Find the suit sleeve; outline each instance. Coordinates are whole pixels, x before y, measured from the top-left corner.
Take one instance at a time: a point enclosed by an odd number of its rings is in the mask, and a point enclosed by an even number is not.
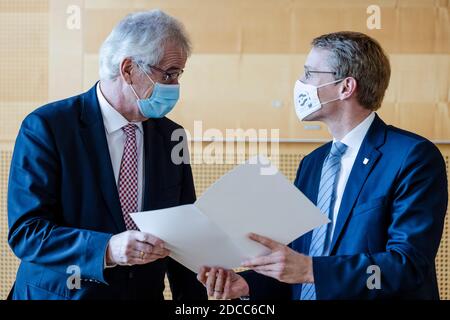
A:
[[[24,121],[17,137],[10,170],[8,193],[8,219],[9,227],[8,242],[15,255],[21,260],[44,266],[56,272],[66,274],[68,266],[75,265],[80,268],[82,278],[95,280],[106,283],[103,276],[103,260],[108,242],[112,235],[108,234],[63,226],[60,213],[60,184],[61,170],[58,152],[50,129],[45,120],[36,114],[31,114]]]
[[[291,299],[291,285],[263,275],[251,270],[247,270],[239,273],[246,281],[249,286],[249,296],[250,300],[274,300],[283,301]]]
[[[342,256],[313,257],[313,265],[317,299],[362,299],[385,298],[413,291],[423,284],[427,275],[431,272],[441,239],[448,199],[445,164],[441,155],[437,148],[429,142],[423,141],[413,146],[406,157],[398,176],[394,188],[394,198],[391,203],[391,217],[387,232],[388,238],[385,252]],[[366,269],[372,265],[378,266],[381,273],[381,289],[369,290],[367,286],[367,280],[370,275]]]

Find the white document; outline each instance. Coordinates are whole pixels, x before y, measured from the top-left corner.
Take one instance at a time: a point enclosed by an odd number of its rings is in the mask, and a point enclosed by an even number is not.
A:
[[[288,180],[274,167],[269,164],[268,158],[258,157],[236,167],[217,181],[193,204],[152,211],[133,213],[131,216],[141,231],[149,233],[163,240],[171,253],[170,257],[197,273],[201,266],[214,266],[230,269],[238,267],[246,259],[266,254],[271,251],[260,244],[248,239],[248,233],[253,232],[268,237],[283,244],[287,244],[316,227],[329,222],[328,218],[323,214]]]

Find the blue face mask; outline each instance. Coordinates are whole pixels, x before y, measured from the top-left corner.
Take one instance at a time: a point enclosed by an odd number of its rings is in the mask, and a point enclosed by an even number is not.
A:
[[[153,91],[150,97],[146,99],[140,99],[130,83],[130,87],[135,95],[137,99],[137,103],[140,111],[143,116],[147,118],[162,118],[172,110],[177,102],[179,98],[180,84],[172,85],[155,83],[145,71],[141,67],[141,69],[153,84]]]

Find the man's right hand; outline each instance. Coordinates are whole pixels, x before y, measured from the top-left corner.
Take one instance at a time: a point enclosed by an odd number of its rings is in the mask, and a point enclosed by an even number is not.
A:
[[[162,240],[150,234],[138,231],[131,230],[112,236],[108,244],[106,255],[106,266],[146,264],[165,257],[169,255],[170,251],[164,248],[164,244]]]
[[[247,283],[243,277],[237,274],[231,270],[225,270],[221,268],[216,268],[202,267],[199,273],[198,272],[197,278],[206,288],[209,296],[218,299],[236,299],[245,296],[249,296],[249,287]]]

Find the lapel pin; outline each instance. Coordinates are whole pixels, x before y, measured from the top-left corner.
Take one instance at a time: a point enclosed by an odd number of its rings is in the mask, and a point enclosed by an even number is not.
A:
[[[365,165],[367,165],[369,161],[369,159],[368,158],[364,158],[363,163]]]

